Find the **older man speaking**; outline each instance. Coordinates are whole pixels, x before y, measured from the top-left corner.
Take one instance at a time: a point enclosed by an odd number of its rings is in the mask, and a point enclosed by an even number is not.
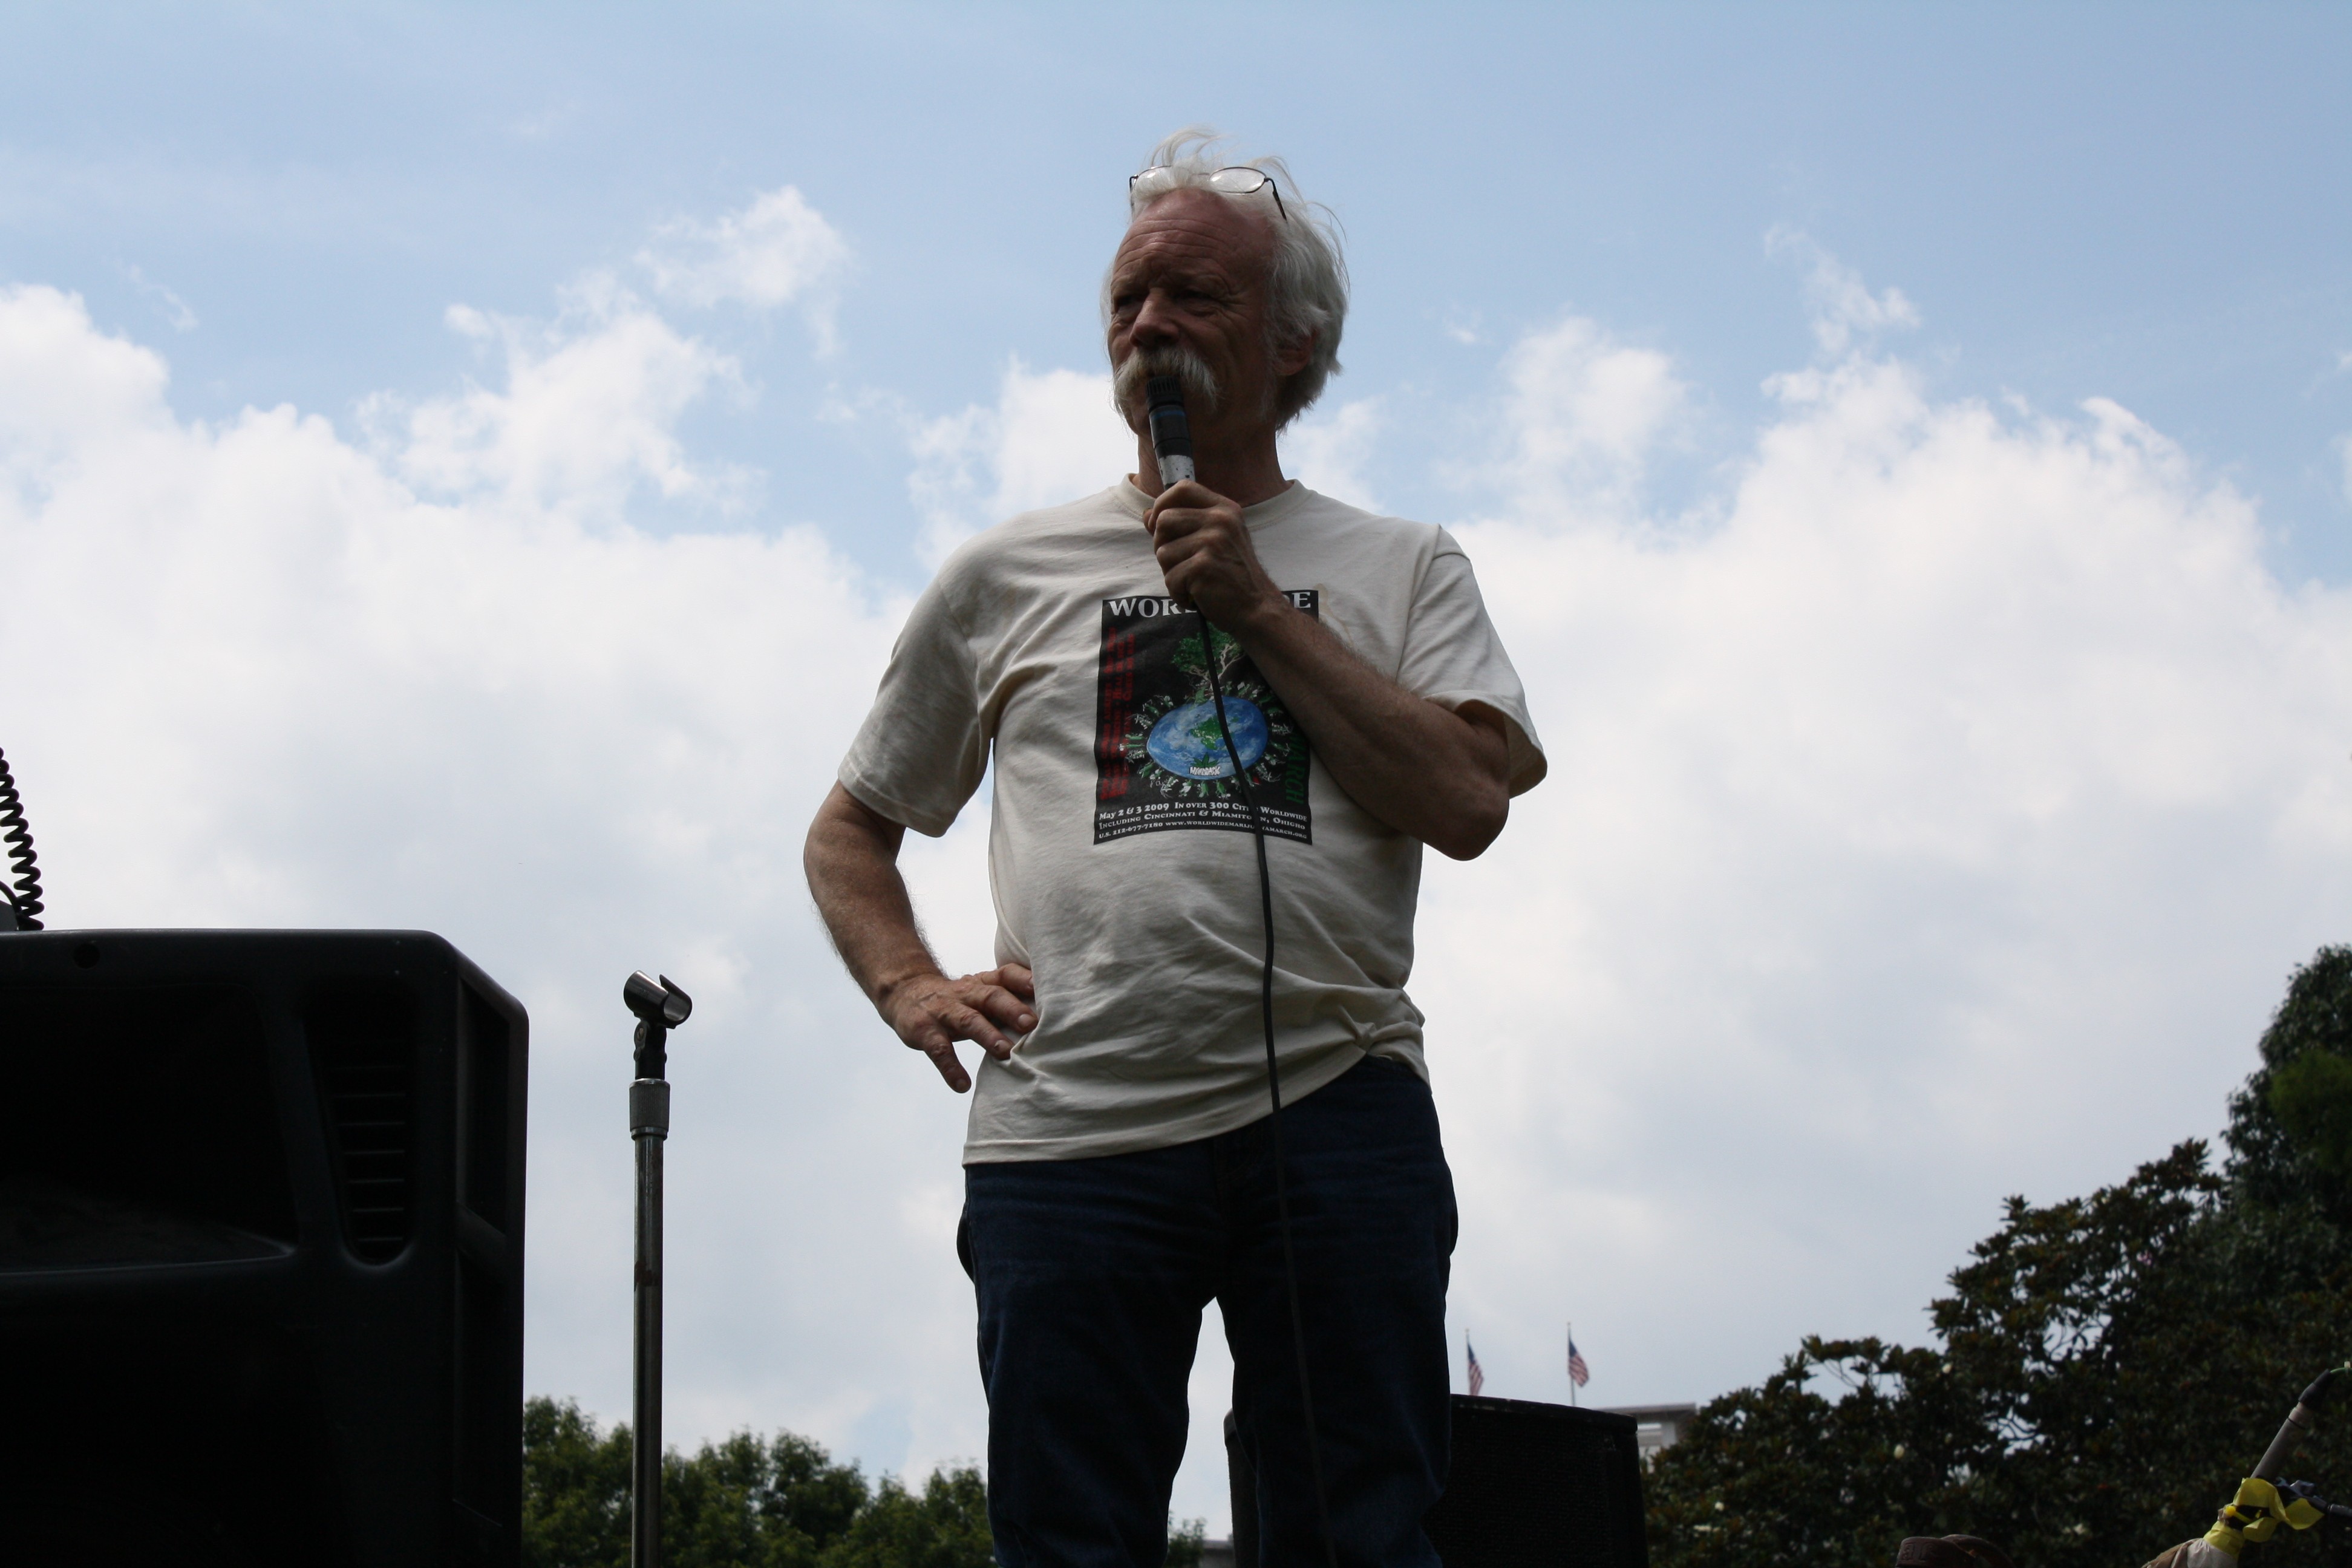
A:
[[[1283,476],[1276,434],[1317,398],[1336,363],[1348,296],[1336,237],[1276,159],[1222,166],[1205,133],[1171,136],[1129,184],[1130,220],[1104,286],[1116,404],[1139,439],[1137,472],[1093,496],[1002,522],[954,553],[913,608],[869,714],[809,833],[805,862],[815,899],[848,969],[887,1022],[960,1093],[971,1086],[954,1043],[982,1049],[964,1152],[966,1200],[958,1248],[977,1289],[981,1369],[990,1407],[989,1509],[1000,1563],[1160,1566],[1171,1487],[1188,1434],[1187,1384],[1204,1304],[1219,1301],[1235,1366],[1234,1408],[1256,1471],[1261,1552],[1267,1563],[1434,1564],[1420,1520],[1443,1486],[1449,1450],[1444,1302],[1456,1217],[1408,979],[1423,846],[1461,859],[1483,853],[1545,768],[1521,691],[1459,545],[1441,529],[1354,510]],[[998,917],[994,970],[950,978],[926,948],[895,862],[905,828],[943,834],[994,760],[989,869]],[[1197,478],[1162,488],[1145,418],[1148,378],[1180,378],[1197,453]],[[1274,1125],[1259,1012],[1263,931],[1254,817],[1268,839],[1280,1125]],[[1282,1149],[1292,1236],[1279,1219],[1275,1149]]]

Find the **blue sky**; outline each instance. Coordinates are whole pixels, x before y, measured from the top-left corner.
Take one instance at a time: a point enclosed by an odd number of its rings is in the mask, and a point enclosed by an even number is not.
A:
[[[1860,6],[975,8],[15,6],[0,74],[0,732],[39,835],[54,924],[415,925],[446,931],[533,1010],[530,1386],[626,1411],[625,972],[659,966],[698,996],[674,1058],[672,1431],[793,1426],[883,1469],[976,1454],[982,1432],[966,1289],[950,1255],[962,1107],[885,1038],[825,950],[799,882],[798,840],[937,552],[1005,511],[1105,484],[1124,463],[1101,384],[1095,295],[1132,171],[1163,133],[1202,121],[1280,154],[1345,223],[1356,289],[1340,379],[1285,448],[1307,483],[1454,528],[1471,552],[1554,759],[1494,856],[1429,869],[1415,980],[1465,1211],[1453,1304],[1497,1394],[1564,1398],[1559,1323],[1573,1316],[1602,1404],[1703,1398],[1764,1375],[1803,1331],[1923,1336],[1922,1305],[2011,1194],[2067,1196],[2213,1129],[2291,965],[2345,931],[2352,882],[2352,14],[2336,6]],[[951,965],[988,961],[981,812],[907,862],[929,928]],[[1213,1330],[1177,1508],[1223,1525]]]
[[[2336,579],[2352,569],[2352,516],[2336,439],[2352,425],[2352,284],[2344,274],[2347,21],[2333,6],[2063,6],[1192,7],[1169,33],[1140,37],[1111,8],[341,6],[16,7],[0,121],[0,233],[12,275],[70,283],[110,327],[169,331],[179,408],[194,416],[286,400],[340,419],[371,392],[429,393],[471,367],[440,321],[453,301],[521,318],[547,315],[558,282],[630,256],[651,226],[793,184],[843,232],[856,258],[842,292],[838,352],[813,363],[789,325],[710,321],[761,388],[757,403],[698,410],[694,439],[776,475],[769,514],[824,521],[877,571],[908,572],[914,523],[890,433],[811,418],[833,397],[886,391],[929,416],[987,399],[1006,361],[1093,368],[1095,279],[1121,216],[1121,179],[1175,123],[1205,120],[1283,153],[1348,225],[1359,295],[1341,397],[1389,395],[1398,419],[1383,443],[1391,504],[1434,516],[1465,501],[1422,480],[1430,453],[1459,448],[1465,399],[1514,334],[1572,309],[1675,356],[1700,395],[1687,446],[1658,478],[1663,505],[1690,502],[1759,420],[1761,381],[1804,351],[1797,269],[1765,239],[1793,228],[1916,305],[1923,323],[1908,348],[1945,393],[2066,407],[2093,394],[2123,402],[2263,502],[2284,566]]]

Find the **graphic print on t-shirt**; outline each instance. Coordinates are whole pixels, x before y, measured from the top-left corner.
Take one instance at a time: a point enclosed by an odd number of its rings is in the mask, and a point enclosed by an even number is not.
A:
[[[1250,829],[1249,818],[1213,706],[1207,660],[1213,656],[1225,699],[1225,718],[1248,789],[1268,835],[1311,844],[1308,741],[1236,642],[1170,597],[1143,595],[1103,599],[1096,745],[1097,773],[1095,843],[1171,828]],[[1311,616],[1319,615],[1319,592],[1285,591],[1286,600]]]

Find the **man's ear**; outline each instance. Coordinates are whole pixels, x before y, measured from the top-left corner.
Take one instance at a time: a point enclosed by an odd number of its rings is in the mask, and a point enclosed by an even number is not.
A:
[[[1286,347],[1275,359],[1274,368],[1279,376],[1286,378],[1302,371],[1311,363],[1320,333],[1309,331]]]

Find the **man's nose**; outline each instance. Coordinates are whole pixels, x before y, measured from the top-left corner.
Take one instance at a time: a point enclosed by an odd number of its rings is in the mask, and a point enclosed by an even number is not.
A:
[[[1157,289],[1145,296],[1129,330],[1130,340],[1138,346],[1157,346],[1179,341],[1180,335],[1173,312],[1164,296]]]

